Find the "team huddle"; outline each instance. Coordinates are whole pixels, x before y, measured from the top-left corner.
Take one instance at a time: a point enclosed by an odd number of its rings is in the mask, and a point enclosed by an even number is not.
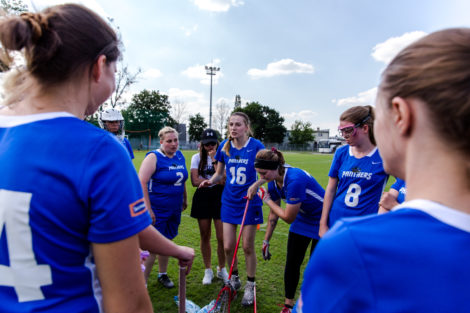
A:
[[[325,190],[310,173],[286,163],[283,153],[275,148],[266,149],[262,142],[252,137],[249,117],[241,112],[232,112],[227,124],[227,139],[220,142],[215,130],[207,129],[201,134],[199,150],[192,158],[189,173],[178,145],[178,132],[169,126],[159,131],[160,148],[148,152],[137,174],[131,160],[134,156],[129,142],[124,136],[124,120],[119,110],[109,109],[100,113],[100,129],[84,121],[85,116],[93,114],[114,90],[116,62],[120,54],[117,35],[102,18],[81,5],[67,4],[50,7],[40,13],[26,13],[0,20],[0,40],[7,65],[10,51],[23,51],[27,66],[11,70],[5,80],[5,98],[0,108],[0,312],[153,312],[152,303],[146,287],[154,263],[158,258],[158,281],[164,288],[173,288],[174,284],[167,271],[169,258],[174,257],[189,272],[195,255],[194,248],[177,245],[172,241],[178,234],[182,211],[188,207],[186,180],[196,188],[189,214],[197,220],[201,237],[199,244],[205,269],[202,284],[210,284],[216,276],[235,290],[243,289],[242,306],[256,306],[257,249],[267,262],[271,257],[270,243],[279,218],[290,224],[284,270],[284,305],[281,312],[470,312],[468,285],[470,279],[470,110],[470,29],[458,28],[434,32],[403,49],[384,70],[374,106],[358,106],[347,109],[339,118],[339,132],[348,143],[335,151]],[[255,247],[256,226],[263,223],[263,203],[270,209],[262,247]],[[241,277],[236,252],[238,227],[241,231],[246,277]],[[217,240],[217,271],[212,270],[210,240],[213,221]],[[301,265],[310,244],[309,262],[302,276]],[[383,191],[390,176],[396,177],[396,182],[388,192]],[[295,296],[301,280],[300,296],[296,301]]]

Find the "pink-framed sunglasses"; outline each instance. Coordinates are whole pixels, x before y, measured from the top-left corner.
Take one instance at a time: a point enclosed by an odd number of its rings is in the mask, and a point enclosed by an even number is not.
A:
[[[342,137],[343,137],[346,135],[350,136],[354,136],[356,134],[357,130],[357,128],[361,126],[370,119],[371,115],[367,115],[362,121],[356,124],[352,124],[346,125],[342,127],[339,127],[338,130]]]

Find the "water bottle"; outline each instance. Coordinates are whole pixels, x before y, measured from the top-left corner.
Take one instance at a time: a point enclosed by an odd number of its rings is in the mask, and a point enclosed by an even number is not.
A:
[[[196,313],[207,313],[214,307],[215,303],[216,300],[212,300],[209,304],[205,306]],[[212,313],[214,311],[213,309]]]
[[[199,306],[190,300],[186,299],[186,305],[185,310],[186,308],[186,313],[198,313],[201,309]],[[179,306],[179,301],[178,296],[174,296],[174,299],[177,305]]]

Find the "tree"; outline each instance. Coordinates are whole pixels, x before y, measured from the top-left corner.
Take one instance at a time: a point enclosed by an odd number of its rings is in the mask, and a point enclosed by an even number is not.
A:
[[[206,122],[205,124],[204,117],[199,113],[195,114],[197,115],[191,116],[189,118],[189,128],[188,132],[190,137],[190,141],[200,141],[201,135],[203,131],[207,126]]]
[[[187,104],[182,101],[178,99],[175,99],[171,105],[171,116],[176,122],[178,124],[184,123],[186,120],[185,116],[187,112]]]
[[[275,110],[267,106],[263,106],[257,102],[246,103],[244,108],[239,107],[234,110],[234,112],[244,112],[249,116],[253,133],[255,138],[264,142],[275,143],[281,143],[284,139],[287,130],[283,124],[284,118]]]
[[[299,120],[296,120],[293,125],[292,125],[290,134],[289,141],[292,144],[305,144],[315,139],[314,135],[314,131],[311,126],[311,122],[303,122]]]
[[[165,126],[170,126],[174,127],[176,123],[170,116],[170,104],[168,100],[168,96],[160,93],[159,91],[154,91],[144,90],[133,96],[130,106],[122,111],[126,124],[126,130],[135,131],[150,129],[152,137],[157,137],[159,130]]]
[[[117,70],[116,77],[115,89],[111,96],[107,102],[113,109],[118,105],[122,105],[125,103],[122,98],[125,92],[129,89],[131,85],[135,84],[138,80],[138,76],[143,72],[140,68],[134,73],[129,70],[127,65],[124,65],[122,59],[118,61],[119,65],[119,69]]]
[[[220,101],[220,102],[216,104],[216,109],[214,117],[214,125],[221,135],[227,132],[225,131],[228,118],[230,114],[230,108],[225,101]]]

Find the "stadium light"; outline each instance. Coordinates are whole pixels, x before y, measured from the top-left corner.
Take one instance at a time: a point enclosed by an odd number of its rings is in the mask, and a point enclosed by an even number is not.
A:
[[[206,74],[209,75],[210,75],[210,109],[209,124],[209,128],[212,128],[212,86],[213,76],[217,74],[215,73],[220,70],[220,67],[210,66],[205,65]]]

